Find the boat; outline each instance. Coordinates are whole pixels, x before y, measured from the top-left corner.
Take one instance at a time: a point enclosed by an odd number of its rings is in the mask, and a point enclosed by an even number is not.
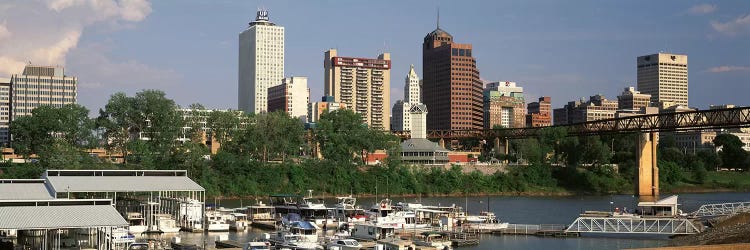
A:
[[[395,227],[387,225],[379,225],[372,223],[368,222],[366,223],[353,224],[353,228],[351,230],[351,238],[359,240],[373,241],[387,238],[395,236]]]
[[[327,208],[324,203],[322,199],[315,199],[311,197],[306,197],[308,198],[303,198],[301,202],[298,207],[300,214],[304,220],[314,223],[319,226],[323,227],[334,226],[336,221],[336,220],[331,214],[332,211]]]
[[[302,196],[290,194],[278,194],[276,195],[270,195],[270,206],[274,206],[274,211],[277,216],[283,216],[290,213],[294,213],[299,214],[299,200]]]
[[[350,195],[345,197],[337,197],[337,202],[334,207],[334,217],[337,221],[345,223],[364,222],[367,217],[364,210],[356,206],[356,198],[354,198]]]
[[[390,199],[386,198],[375,204],[370,208],[369,212],[374,214],[378,217],[384,217],[393,212],[393,207],[392,202]]]
[[[452,241],[447,238],[445,233],[437,232],[423,232],[420,237],[414,240],[413,243],[418,246],[424,246],[442,250],[448,250],[452,249]]]
[[[275,208],[272,206],[265,205],[262,201],[258,201],[256,205],[248,206],[245,213],[247,214],[252,226],[259,228],[265,228],[274,229],[276,224],[275,217],[274,219],[275,212],[274,214]]]
[[[394,227],[395,228],[404,230],[408,229],[425,228],[429,227],[429,224],[421,223],[417,220],[416,213],[412,211],[396,211],[398,212],[393,212],[384,217],[378,217],[375,222],[377,225]]]
[[[134,243],[135,241],[135,237],[133,234],[129,233],[127,229],[123,228],[117,228],[113,230],[112,229],[111,233],[105,231],[113,244],[125,244]]]
[[[473,215],[475,216],[469,215],[464,218],[465,226],[472,229],[485,230],[492,230],[492,231],[509,228],[509,223],[505,222],[500,222],[497,218],[493,212],[483,211],[478,215]]]
[[[230,230],[239,231],[244,231],[246,230],[248,226],[247,215],[243,213],[232,213],[228,216],[227,223],[229,224],[229,228]]]
[[[185,198],[183,199],[179,199],[179,209],[178,218],[180,218],[182,223],[182,227],[187,231],[203,231],[203,213],[204,209],[203,207],[204,203],[195,199]]]
[[[208,231],[214,232],[219,231],[229,231],[229,225],[225,220],[223,216],[216,211],[208,211],[206,214],[207,227],[206,227]]]
[[[407,250],[416,249],[416,246],[410,241],[397,238],[386,238],[388,239],[378,240],[375,249],[394,250]]]
[[[128,231],[132,234],[138,234],[146,231],[147,227],[144,222],[144,218],[142,214],[138,212],[130,212],[126,213],[126,218],[129,224],[128,229]]]
[[[157,225],[156,225],[158,230],[164,233],[172,233],[179,232],[181,228],[177,226],[175,220],[171,218],[172,217],[168,214],[155,214]]]
[[[352,250],[358,250],[362,248],[362,246],[357,240],[351,239],[337,239],[339,240],[334,240],[330,242],[326,245],[327,249]]]
[[[283,229],[276,232],[270,239],[277,247],[285,247],[293,249],[322,249],[322,246],[318,244],[318,232],[319,228],[313,223],[306,221],[293,221],[289,222],[285,221]]]

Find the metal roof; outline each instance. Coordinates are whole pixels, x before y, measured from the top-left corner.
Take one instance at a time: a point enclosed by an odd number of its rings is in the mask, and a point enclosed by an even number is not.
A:
[[[0,229],[45,229],[68,228],[85,228],[119,226],[126,226],[128,224],[112,205],[110,200],[68,200],[64,201],[41,201],[40,206],[28,205],[34,201],[6,201],[0,202]],[[92,203],[88,205],[85,203]]]
[[[44,180],[12,179],[0,179],[0,200],[50,200],[55,198],[50,193],[45,184]]]
[[[204,191],[206,190],[186,176],[45,176],[54,191],[58,193],[67,192],[138,192],[161,191]]]

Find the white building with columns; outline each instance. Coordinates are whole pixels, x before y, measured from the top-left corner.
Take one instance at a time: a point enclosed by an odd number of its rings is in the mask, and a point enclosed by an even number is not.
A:
[[[238,109],[248,113],[258,113],[267,111],[268,95],[267,97],[268,88],[281,84],[284,76],[284,27],[275,24],[269,21],[268,11],[264,10],[257,11],[256,20],[249,23],[248,28],[239,34],[239,40],[238,93]]]

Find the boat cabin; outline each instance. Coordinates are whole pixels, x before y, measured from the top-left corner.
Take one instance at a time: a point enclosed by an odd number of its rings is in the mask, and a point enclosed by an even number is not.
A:
[[[389,226],[377,225],[368,223],[366,224],[355,224],[351,231],[352,238],[358,239],[369,240],[378,240],[387,238],[391,237],[395,235],[395,227]]]
[[[638,209],[635,213],[642,216],[665,217],[674,217],[679,216],[680,212],[677,207],[679,205],[677,201],[679,196],[673,195],[666,198],[655,201],[643,201],[638,203]]]

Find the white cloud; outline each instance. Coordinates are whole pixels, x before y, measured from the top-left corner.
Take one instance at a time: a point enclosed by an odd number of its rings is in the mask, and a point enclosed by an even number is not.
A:
[[[750,32],[750,14],[746,14],[745,16],[741,16],[731,21],[725,22],[712,21],[711,25],[714,30],[723,34],[732,36],[740,34],[746,32]]]
[[[126,26],[130,23],[144,20],[152,12],[150,4],[147,0],[42,0],[38,1],[19,1],[13,4],[0,4],[0,16],[4,18],[0,26],[0,77],[19,73],[27,62],[43,65],[65,65],[69,52],[77,47],[86,28],[102,23],[120,26]]]
[[[750,67],[746,66],[737,66],[725,65],[723,66],[713,67],[707,70],[710,72],[715,73],[719,73],[735,71],[750,71]]]
[[[12,34],[7,28],[7,21],[2,22],[4,23],[0,23],[0,41],[4,40],[5,38],[9,38]]]
[[[709,14],[714,12],[718,9],[716,5],[708,4],[699,4],[701,5],[696,5],[688,9],[688,13],[695,15],[704,15]]]

